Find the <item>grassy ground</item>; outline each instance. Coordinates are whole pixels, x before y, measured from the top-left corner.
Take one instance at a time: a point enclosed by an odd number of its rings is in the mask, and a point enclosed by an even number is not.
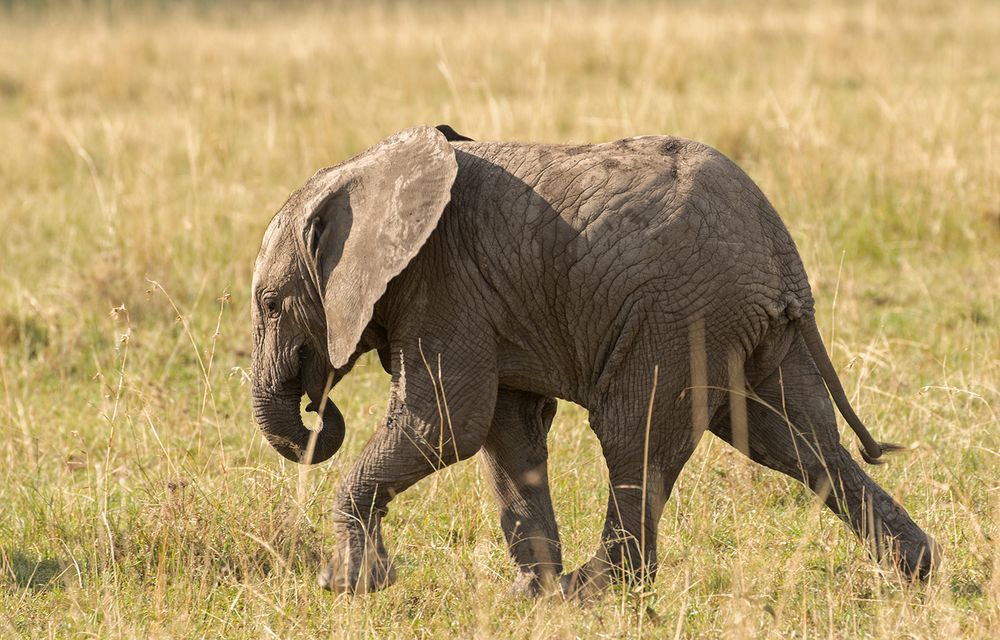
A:
[[[566,3],[414,6],[398,3],[350,8],[150,8],[0,9],[0,477],[0,634],[4,637],[341,637],[620,637],[997,637],[1000,622],[1000,63],[995,55],[1000,6],[985,0],[966,3],[776,3],[679,6]],[[252,262],[270,215],[310,173],[409,125],[441,121],[474,137],[593,142],[643,133],[671,133],[703,140],[731,156],[757,180],[789,224],[810,273],[824,333],[856,407],[879,437],[912,446],[873,473],[945,547],[944,567],[927,586],[909,587],[873,564],[850,533],[798,485],[747,461],[707,436],[679,480],[660,526],[662,569],[653,591],[639,596],[617,592],[593,607],[516,599],[506,591],[513,576],[481,464],[471,460],[425,481],[396,500],[385,533],[400,563],[399,584],[377,595],[339,599],[315,587],[315,568],[332,542],[326,516],[336,484],[380,419],[387,379],[369,358],[335,392],[350,426],[345,447],[333,462],[308,470],[283,463],[255,431],[245,384],[249,345],[248,292]],[[603,516],[606,471],[582,409],[564,405],[552,433],[554,492],[569,566],[593,553]]]

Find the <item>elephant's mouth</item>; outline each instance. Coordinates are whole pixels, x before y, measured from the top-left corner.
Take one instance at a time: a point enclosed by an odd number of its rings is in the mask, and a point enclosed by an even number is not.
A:
[[[327,397],[323,399],[322,407],[320,401],[312,400],[305,406],[305,411],[318,414],[322,417],[326,410],[330,410],[339,412],[339,410],[333,402]]]

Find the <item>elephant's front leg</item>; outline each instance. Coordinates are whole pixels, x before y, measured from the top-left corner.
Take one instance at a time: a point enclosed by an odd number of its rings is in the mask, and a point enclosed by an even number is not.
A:
[[[549,489],[547,470],[547,436],[556,408],[556,400],[524,392],[500,389],[493,420],[483,449],[500,509],[501,524],[511,555],[518,566],[519,575],[513,587],[516,592],[534,596],[555,586],[555,579],[563,571],[559,536]]]
[[[389,586],[395,579],[392,563],[383,544],[380,522],[387,512],[388,504],[396,495],[437,470],[473,455],[480,449],[488,431],[496,395],[496,379],[489,369],[470,370],[464,367],[455,371],[456,384],[449,388],[446,377],[438,376],[431,382],[430,374],[395,374],[386,417],[341,485],[335,505],[334,518],[338,547],[319,578],[320,586],[336,592],[364,593]],[[477,382],[460,384],[460,380]]]

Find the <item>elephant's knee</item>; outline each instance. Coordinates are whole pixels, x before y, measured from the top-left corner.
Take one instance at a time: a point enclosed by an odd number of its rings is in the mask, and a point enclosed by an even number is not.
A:
[[[459,421],[454,416],[449,420],[446,416],[444,425],[424,425],[428,427],[418,437],[424,444],[425,456],[430,460],[434,461],[435,466],[442,467],[471,457],[478,453],[485,442],[488,429],[478,421],[463,420]]]

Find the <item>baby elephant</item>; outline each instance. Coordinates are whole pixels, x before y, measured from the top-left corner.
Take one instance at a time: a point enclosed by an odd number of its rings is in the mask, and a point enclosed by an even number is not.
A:
[[[334,516],[339,545],[319,581],[331,591],[368,592],[393,583],[394,570],[383,543],[380,524],[393,497],[435,471],[483,450],[498,501],[502,528],[519,571],[517,587],[532,595],[551,586],[571,596],[588,597],[616,581],[653,581],[656,571],[657,524],[676,478],[706,429],[760,463],[805,483],[881,557],[889,557],[907,578],[926,578],[937,556],[935,543],[841,446],[830,397],[861,441],[863,458],[874,464],[892,445],[876,443],[853,411],[819,335],[809,283],[793,240],[770,203],[745,173],[719,152],[693,141],[652,135],[587,146],[472,141],[443,126],[411,128],[338,165],[319,171],[283,205],[265,232],[252,282],[253,414],[271,445],[288,460],[312,464],[330,459],[344,440],[344,419],[327,395],[363,353],[374,349],[392,380],[385,417],[339,489]],[[546,437],[556,409],[555,397],[586,407],[609,469],[610,494],[601,542],[592,560],[565,575],[548,483]],[[306,429],[299,410],[303,394],[322,418],[319,432]]]

